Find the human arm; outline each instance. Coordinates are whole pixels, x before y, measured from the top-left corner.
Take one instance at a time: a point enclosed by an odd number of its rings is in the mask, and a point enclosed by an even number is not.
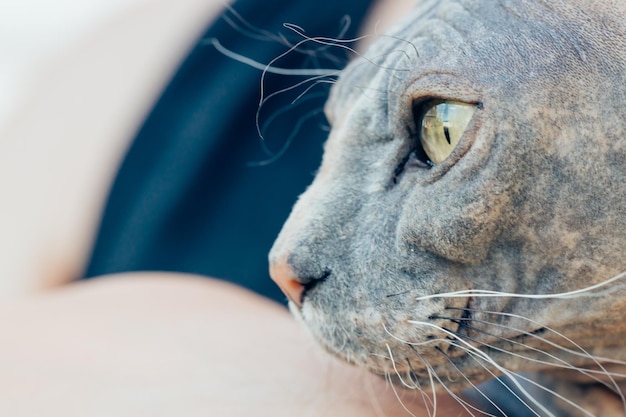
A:
[[[0,414],[27,416],[171,416],[327,416],[409,416],[384,380],[334,360],[315,345],[304,330],[283,307],[237,287],[214,280],[173,274],[146,273],[125,275],[78,283],[11,304],[0,305]],[[415,415],[426,415],[419,395],[411,392],[403,394],[403,403],[412,409]],[[458,415],[450,403],[447,413],[441,398],[438,415]]]

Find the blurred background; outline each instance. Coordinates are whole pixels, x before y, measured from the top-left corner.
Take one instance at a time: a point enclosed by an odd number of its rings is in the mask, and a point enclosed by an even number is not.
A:
[[[81,275],[99,220],[105,196],[125,150],[152,105],[180,62],[215,13],[224,5],[222,0],[2,0],[0,5],[0,302],[43,289],[56,286]]]
[[[45,67],[95,29],[118,16],[144,4],[150,0],[90,0],[86,1],[70,0],[2,0],[0,7],[0,128],[5,125],[19,103],[23,103],[24,98],[29,92],[29,86],[36,82]]]

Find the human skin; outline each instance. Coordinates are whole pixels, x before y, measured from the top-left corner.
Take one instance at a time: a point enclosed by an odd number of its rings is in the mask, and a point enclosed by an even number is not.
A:
[[[0,306],[0,414],[23,416],[170,416],[316,416],[409,416],[404,405],[416,416],[427,415],[421,398],[412,393],[400,394],[401,402],[384,380],[335,360],[323,352],[283,307],[235,286],[211,279],[173,274],[144,273],[123,275],[74,284],[43,294]],[[450,398],[438,399],[438,416],[461,415],[460,410]]]

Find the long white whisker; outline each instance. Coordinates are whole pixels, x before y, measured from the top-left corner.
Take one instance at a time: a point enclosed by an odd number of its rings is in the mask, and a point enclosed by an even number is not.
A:
[[[463,373],[443,350],[436,346],[436,350],[440,352],[457,371],[469,384],[473,388],[484,398],[495,408],[503,415],[507,414],[491,399]]]
[[[474,297],[503,297],[514,298],[537,299],[562,299],[575,298],[581,296],[593,296],[587,293],[589,293],[613,283],[626,277],[626,270],[616,276],[596,284],[583,288],[566,292],[549,294],[529,294],[511,293],[487,290],[478,290],[474,289],[420,296],[416,298],[416,301],[421,301],[439,298],[464,298],[469,296]],[[600,294],[594,294],[596,297]]]
[[[292,105],[296,103],[298,101],[312,89],[317,86],[321,84],[330,84],[332,85],[336,83],[336,80],[320,79],[319,79],[309,86],[301,93],[291,102]]]
[[[267,73],[292,76],[320,76],[335,75],[339,73],[339,70],[333,69],[294,69],[275,67],[271,64],[278,58],[273,59],[270,64],[263,64],[245,56],[237,53],[226,48],[215,38],[209,38],[202,42],[204,43],[213,45],[220,53],[232,59],[251,67]],[[293,51],[291,49],[278,57],[280,58]]]
[[[486,354],[462,339],[452,332],[434,324],[420,321],[409,320],[408,322],[413,324],[436,328],[438,330],[451,337],[467,347],[470,350],[487,362],[491,364],[504,374],[510,376],[514,374],[500,365]],[[548,415],[554,417],[554,416],[549,410],[530,395],[522,385],[512,378],[513,382],[520,391],[542,411]],[[410,342],[404,340],[404,343],[411,344]]]
[[[429,376],[429,381],[431,386],[433,411],[432,416],[436,416],[437,412],[437,408],[438,402],[437,404],[436,387],[434,381],[433,375],[433,371],[429,363],[423,358],[419,355],[420,359],[425,365],[427,369]]]
[[[442,338],[443,339],[436,339],[437,342],[443,342],[464,351],[494,378],[498,377],[487,367],[483,363],[478,361],[477,356],[479,356],[484,362],[485,359],[480,351],[481,355],[477,355],[475,351],[461,345],[451,340]],[[540,417],[523,399],[508,386],[498,379],[496,380],[504,387],[527,408],[538,417]],[[421,355],[414,347],[417,343],[408,342],[396,337],[396,339],[407,344],[421,359]],[[452,364],[459,372],[478,392],[482,393],[474,384],[469,381],[457,367],[452,362]],[[505,414],[497,405],[493,404],[498,410]],[[484,414],[494,417],[496,417],[491,414],[481,411]],[[488,363],[494,363],[490,357]],[[454,337],[458,340],[464,343],[460,338]],[[492,402],[489,398],[485,397],[488,401]],[[451,360],[442,352],[449,361]],[[472,407],[479,412],[477,408]],[[446,329],[439,328],[444,331]],[[395,337],[391,333],[390,336]],[[529,393],[526,397],[530,397]],[[423,362],[427,363],[424,359]],[[440,327],[439,325],[434,327]],[[495,367],[498,367],[497,363]],[[441,379],[437,378],[441,382]]]
[[[576,367],[570,363],[550,353],[529,345],[519,342],[515,340],[495,335],[464,323],[465,327],[509,343],[524,347],[528,349],[542,354],[561,363],[561,364],[545,361],[525,356],[515,352],[511,352],[493,345],[477,340],[468,336],[460,336],[479,343],[492,349],[533,362],[560,368],[575,370],[580,372],[602,383],[604,382],[598,378],[594,378],[591,374],[598,374],[610,376],[617,376],[626,378],[626,374],[617,373]],[[435,318],[454,321],[470,321],[474,323],[481,323],[496,327],[510,329],[528,337],[532,337],[563,351],[577,356],[591,359],[597,362],[594,356],[587,353],[584,349],[580,348],[583,353],[566,348],[536,334],[512,327],[477,319],[455,319],[438,316]],[[561,335],[559,333],[545,326],[543,328],[556,334]],[[596,363],[599,367],[601,364]]]
[[[360,41],[360,38],[348,39],[343,39],[350,27],[352,22],[350,17],[351,16],[347,15],[343,17],[344,22],[340,31],[336,38],[331,38],[333,42],[329,42],[327,45],[323,45],[318,48],[311,51],[314,57],[322,53],[331,47],[335,46],[339,43],[351,43]],[[286,23],[282,26],[294,32],[301,37],[306,39],[307,38],[311,38],[305,35],[304,36],[305,30],[301,27],[292,23]],[[327,59],[330,58],[327,54],[325,56]]]
[[[461,310],[466,310],[472,312],[476,312],[514,318],[524,320],[540,328],[544,328],[548,331],[562,338],[581,351],[579,352],[557,345],[552,342],[537,335],[534,336],[545,342],[550,344],[572,354],[576,354],[592,359],[596,359],[603,362],[608,362],[620,365],[626,365],[626,361],[622,361],[611,358],[608,358],[592,355],[586,351],[583,347],[578,344],[573,340],[565,335],[555,330],[527,317],[516,314],[486,310],[480,310],[469,308],[465,308]],[[508,326],[498,325],[504,327],[510,327]],[[596,362],[599,367],[601,364]],[[495,323],[489,323],[495,325]]]
[[[528,409],[538,417],[540,417],[536,411],[514,391],[506,384],[493,372],[478,360],[480,359],[484,361],[486,359],[481,355],[476,355],[476,352],[468,350],[468,349],[456,343],[449,341],[449,344],[466,352],[469,356],[492,376],[501,385]],[[514,376],[518,376],[518,374],[508,371],[503,373],[520,389],[520,385],[515,380]],[[536,403],[533,397],[525,390],[521,390],[525,397]],[[548,389],[538,384],[534,384],[547,391],[552,392]],[[571,404],[578,408],[581,408],[575,404]],[[495,363],[490,360],[488,363]]]
[[[591,359],[601,370],[597,371],[575,367],[572,368],[594,379],[613,391],[619,396],[626,411],[626,399],[619,386],[613,377],[626,377],[623,373],[609,372],[600,361],[622,365],[626,365],[626,362],[614,360],[609,358],[605,358],[592,355],[575,341],[561,333],[555,330],[545,326],[538,322],[523,316],[511,313],[466,309],[469,311],[477,311],[483,313],[515,318],[525,320],[536,326],[544,328],[562,338],[579,350],[579,352],[561,346],[537,335],[532,335],[540,340],[545,342],[566,352],[582,357]],[[592,376],[591,374],[606,375],[609,381],[608,383]]]
[[[604,358],[592,355],[579,345],[572,340],[561,333],[545,325],[522,316],[490,311],[463,308],[462,310],[514,317],[528,321],[533,324],[564,339],[579,349],[580,351],[573,350],[564,346],[562,346],[548,339],[531,332],[526,331],[506,325],[490,322],[485,320],[471,319],[469,321],[485,324],[490,326],[512,330],[526,336],[531,337],[567,353],[580,357],[592,359],[598,366],[602,365],[596,361],[600,360],[617,364],[626,365],[626,362],[608,358]],[[487,334],[518,345],[524,346],[547,355],[552,356],[546,352],[523,344],[514,340],[498,336],[485,332]],[[613,375],[626,378],[626,374],[608,372]],[[602,371],[588,370],[589,372],[606,374],[606,371]],[[555,360],[563,361],[561,358],[554,357]],[[446,319],[444,316],[440,318]],[[469,325],[468,327],[475,329]]]
[[[519,378],[553,395],[557,398],[565,402],[590,417],[596,417],[590,412],[574,402],[560,394],[555,391],[548,388],[535,381],[520,374],[511,372],[517,378]]]
[[[516,352],[512,352],[496,346],[487,343],[481,342],[473,338],[466,336],[460,336],[475,342],[479,342],[484,346],[489,348],[530,362],[562,369],[567,369],[579,372],[596,381],[611,388],[606,382],[594,375],[594,374],[605,375],[609,377],[616,376],[626,376],[622,374],[605,372],[598,370],[591,370],[579,367],[572,364],[547,352],[541,350],[506,338],[499,338],[502,340],[515,344],[519,346],[523,346],[529,349],[545,355],[561,363],[554,363],[530,357]]]
[[[391,387],[392,391],[393,391],[395,396],[402,407],[407,413],[413,417],[417,417],[416,415],[412,413],[404,403],[400,397],[394,385],[391,380],[389,373],[387,373],[386,376],[388,382]]]
[[[247,165],[252,167],[259,166],[265,166],[270,164],[274,162],[284,155],[304,124],[305,123],[312,118],[323,112],[322,108],[321,109],[314,110],[303,116],[298,120],[292,131],[279,151],[269,158],[261,161],[252,162],[248,162]]]
[[[487,414],[485,413],[463,399],[449,389],[445,384],[438,376],[432,367],[424,357],[415,349],[413,345],[409,344],[408,345],[420,359],[424,364],[429,374],[430,383],[432,388],[434,409],[433,412],[433,416],[436,416],[437,407],[437,403],[435,379],[438,381],[440,386],[456,401],[464,408],[467,413],[474,417],[476,416],[470,411],[470,408],[477,412],[483,414]],[[496,417],[495,415],[490,417]]]
[[[429,375],[429,380],[432,391],[432,400],[421,387],[419,380],[416,381],[424,403],[426,409],[429,417],[435,417],[437,410],[437,400],[435,387],[430,369],[424,359],[420,358],[427,370]],[[412,372],[413,370],[411,363],[407,357],[407,361]]]
[[[389,356],[386,356],[378,354],[373,354],[373,356],[381,358],[386,360],[390,360],[395,373],[400,381],[401,381],[402,385],[409,389],[413,390],[417,390],[420,394],[430,416],[430,410],[429,403],[436,411],[436,396],[432,399],[427,396],[426,392],[422,389],[421,385],[418,380],[413,380],[409,372],[409,378],[414,385],[411,385],[405,382],[396,366],[395,358],[394,358],[389,345],[387,345]],[[409,360],[407,359],[408,364],[412,368]],[[388,371],[386,376],[391,377]],[[432,376],[431,378],[431,385],[432,383]],[[387,382],[391,383],[390,380]]]
[[[433,373],[432,369],[430,365],[426,359],[415,349],[411,346],[412,349],[416,354],[418,358],[425,366],[429,376],[429,380],[431,388],[432,395],[432,399],[426,395],[426,393],[422,390],[420,384],[420,389],[424,403],[427,409],[429,416],[435,417],[437,412],[437,406],[436,385],[434,384]],[[407,357],[407,362],[412,372],[413,370],[412,364]],[[428,406],[428,402],[433,408],[432,413]],[[419,381],[417,381],[417,382],[419,386]]]
[[[418,388],[415,384],[411,385],[410,385],[405,382],[397,368],[396,362],[393,356],[390,346],[386,343],[387,351],[388,349],[389,358],[392,364],[392,366],[396,374],[402,385],[403,385],[407,388],[413,390]]]
[[[537,406],[538,404],[530,394],[524,389],[523,390],[516,378],[519,378],[558,398],[579,410],[590,417],[595,417],[589,411],[558,393],[535,381],[520,374],[506,370],[504,373],[517,387],[523,393],[525,397],[531,399]],[[485,358],[481,355],[477,356],[474,351],[470,351],[463,347],[451,341],[450,344],[465,351],[483,367],[488,372],[495,377],[497,376],[477,360],[479,358],[483,360]],[[538,417],[540,415],[535,411],[518,395],[507,385],[499,379],[496,380]],[[500,368],[500,370],[504,370],[504,368]],[[495,363],[490,361],[489,363]]]
[[[265,120],[262,127],[257,127],[257,132],[261,132],[263,138],[265,135],[265,133],[270,125],[279,117],[289,111],[293,110],[293,106],[296,102],[293,102],[275,111]],[[326,93],[318,93],[309,95],[301,100],[301,103],[309,100],[318,99],[322,99],[326,97]],[[261,143],[268,156],[272,156],[275,154],[267,149],[266,141],[261,141]]]
[[[363,35],[355,38],[347,39],[343,39],[324,37],[318,37],[312,38],[307,36],[299,26],[291,24],[284,24],[285,27],[292,30],[296,33],[304,38],[308,38],[323,45],[332,46],[337,46],[341,43],[350,44],[355,43],[373,37],[385,37],[409,44],[414,50],[416,58],[419,58],[419,53],[414,43],[402,38],[396,36],[385,34],[381,34],[376,26],[374,35]],[[362,57],[355,49],[346,47],[350,52]],[[407,59],[411,59],[403,50]]]
[[[436,415],[437,405],[434,377],[450,396],[452,396],[471,416],[476,417],[470,410],[471,409],[482,414],[486,414],[490,417],[497,417],[480,410],[460,397],[449,389],[445,384],[438,376],[428,361],[413,347],[417,345],[424,345],[421,343],[413,343],[402,340],[390,332],[386,328],[383,323],[384,329],[388,335],[397,340],[408,345],[424,364],[428,371],[433,394],[434,411],[433,415]],[[435,343],[439,340],[434,340],[433,341],[429,341],[426,343]],[[442,339],[438,341],[450,342],[446,339]]]
[[[303,33],[297,30],[297,28],[289,24],[284,24],[285,27],[292,30],[306,40],[326,46],[331,46],[343,49],[366,61],[382,70],[395,72],[399,71],[403,72],[407,72],[411,70],[411,68],[405,68],[405,69],[390,67],[386,67],[376,63],[370,58],[360,53],[353,48],[343,44],[354,43],[366,38],[373,36],[374,35],[365,35],[351,39],[338,39],[326,37],[310,37]],[[403,49],[396,52],[400,52],[403,53],[407,59],[411,59]]]
[[[231,27],[249,37],[254,39],[275,41],[276,42],[289,46],[289,44],[284,37],[262,29],[253,25],[245,19],[229,4],[224,1],[222,1],[224,8],[234,16],[246,29],[239,25],[225,13],[222,17]]]
[[[430,365],[417,350],[414,346],[422,345],[428,343],[434,343],[441,342],[450,343],[450,341],[446,339],[434,339],[425,343],[415,343],[406,341],[396,336],[387,330],[385,326],[383,326],[387,334],[393,338],[409,346],[425,365],[427,368],[433,389],[433,397],[435,402],[436,400],[433,376],[438,380],[440,385],[471,415],[475,415],[468,409],[470,408],[489,417],[498,417],[486,412],[480,410],[451,391],[445,384],[436,374]],[[434,326],[445,332],[445,329],[441,328],[438,326],[432,325]]]
[[[268,101],[274,97],[287,92],[295,89],[308,83],[315,82],[305,90],[305,92],[299,95],[293,100],[291,104],[295,104],[302,96],[306,92],[310,91],[310,89],[319,84],[325,82],[325,78],[329,75],[320,75],[299,82],[291,86],[284,88],[269,95],[265,98],[264,95],[263,88],[261,88],[261,100],[258,105],[255,117],[255,121],[257,129],[258,136],[262,139],[264,139],[263,131],[260,127],[260,123],[261,111],[263,107]],[[334,81],[326,81],[329,83],[334,83]]]
[[[436,373],[434,375],[438,382],[449,395],[460,405],[465,409],[465,411],[473,417],[477,417],[470,409],[483,415],[490,417],[498,417],[488,413],[487,413],[479,409],[478,408],[462,398],[457,394],[450,390]]]
[[[503,387],[515,398],[529,410],[536,414],[535,410],[530,407],[511,387],[506,384],[492,371],[480,361],[473,351],[470,351],[466,348],[452,341],[448,341],[450,345],[455,347],[464,351],[480,366],[488,373]]]
[[[304,40],[308,40],[326,47],[339,47],[348,51],[349,52],[358,56],[362,56],[353,48],[346,45],[349,44],[353,44],[358,42],[371,36],[372,35],[365,35],[353,38],[347,39],[343,39],[333,38],[321,36],[315,37],[311,37],[305,34],[303,29],[296,25],[290,23],[286,23],[282,25],[288,29],[292,31],[303,38]]]

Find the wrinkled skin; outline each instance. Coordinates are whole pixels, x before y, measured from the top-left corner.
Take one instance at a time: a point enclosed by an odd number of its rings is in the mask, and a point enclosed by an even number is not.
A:
[[[611,360],[626,360],[624,312],[626,305],[626,277],[579,296],[536,299],[507,296],[419,297],[472,289],[521,294],[559,294],[603,282],[626,271],[626,4],[606,1],[558,0],[463,0],[457,1],[425,1],[388,37],[381,37],[367,53],[370,60],[358,59],[346,69],[335,86],[326,109],[332,128],[318,176],[299,200],[270,254],[274,278],[280,281],[285,270],[306,287],[301,304],[297,301],[291,305],[323,346],[345,360],[390,378],[400,387],[418,385],[431,390],[430,374],[437,375],[433,383],[458,391],[507,371],[535,373],[537,381],[598,415],[623,415],[618,374],[611,383],[599,364],[613,372],[626,371]],[[428,169],[415,161],[417,126],[413,105],[441,98],[478,105],[477,110],[454,151],[444,162]],[[558,414],[582,414],[543,390],[541,402]],[[601,370],[596,375],[564,367]],[[610,389],[596,380],[609,381]]]

